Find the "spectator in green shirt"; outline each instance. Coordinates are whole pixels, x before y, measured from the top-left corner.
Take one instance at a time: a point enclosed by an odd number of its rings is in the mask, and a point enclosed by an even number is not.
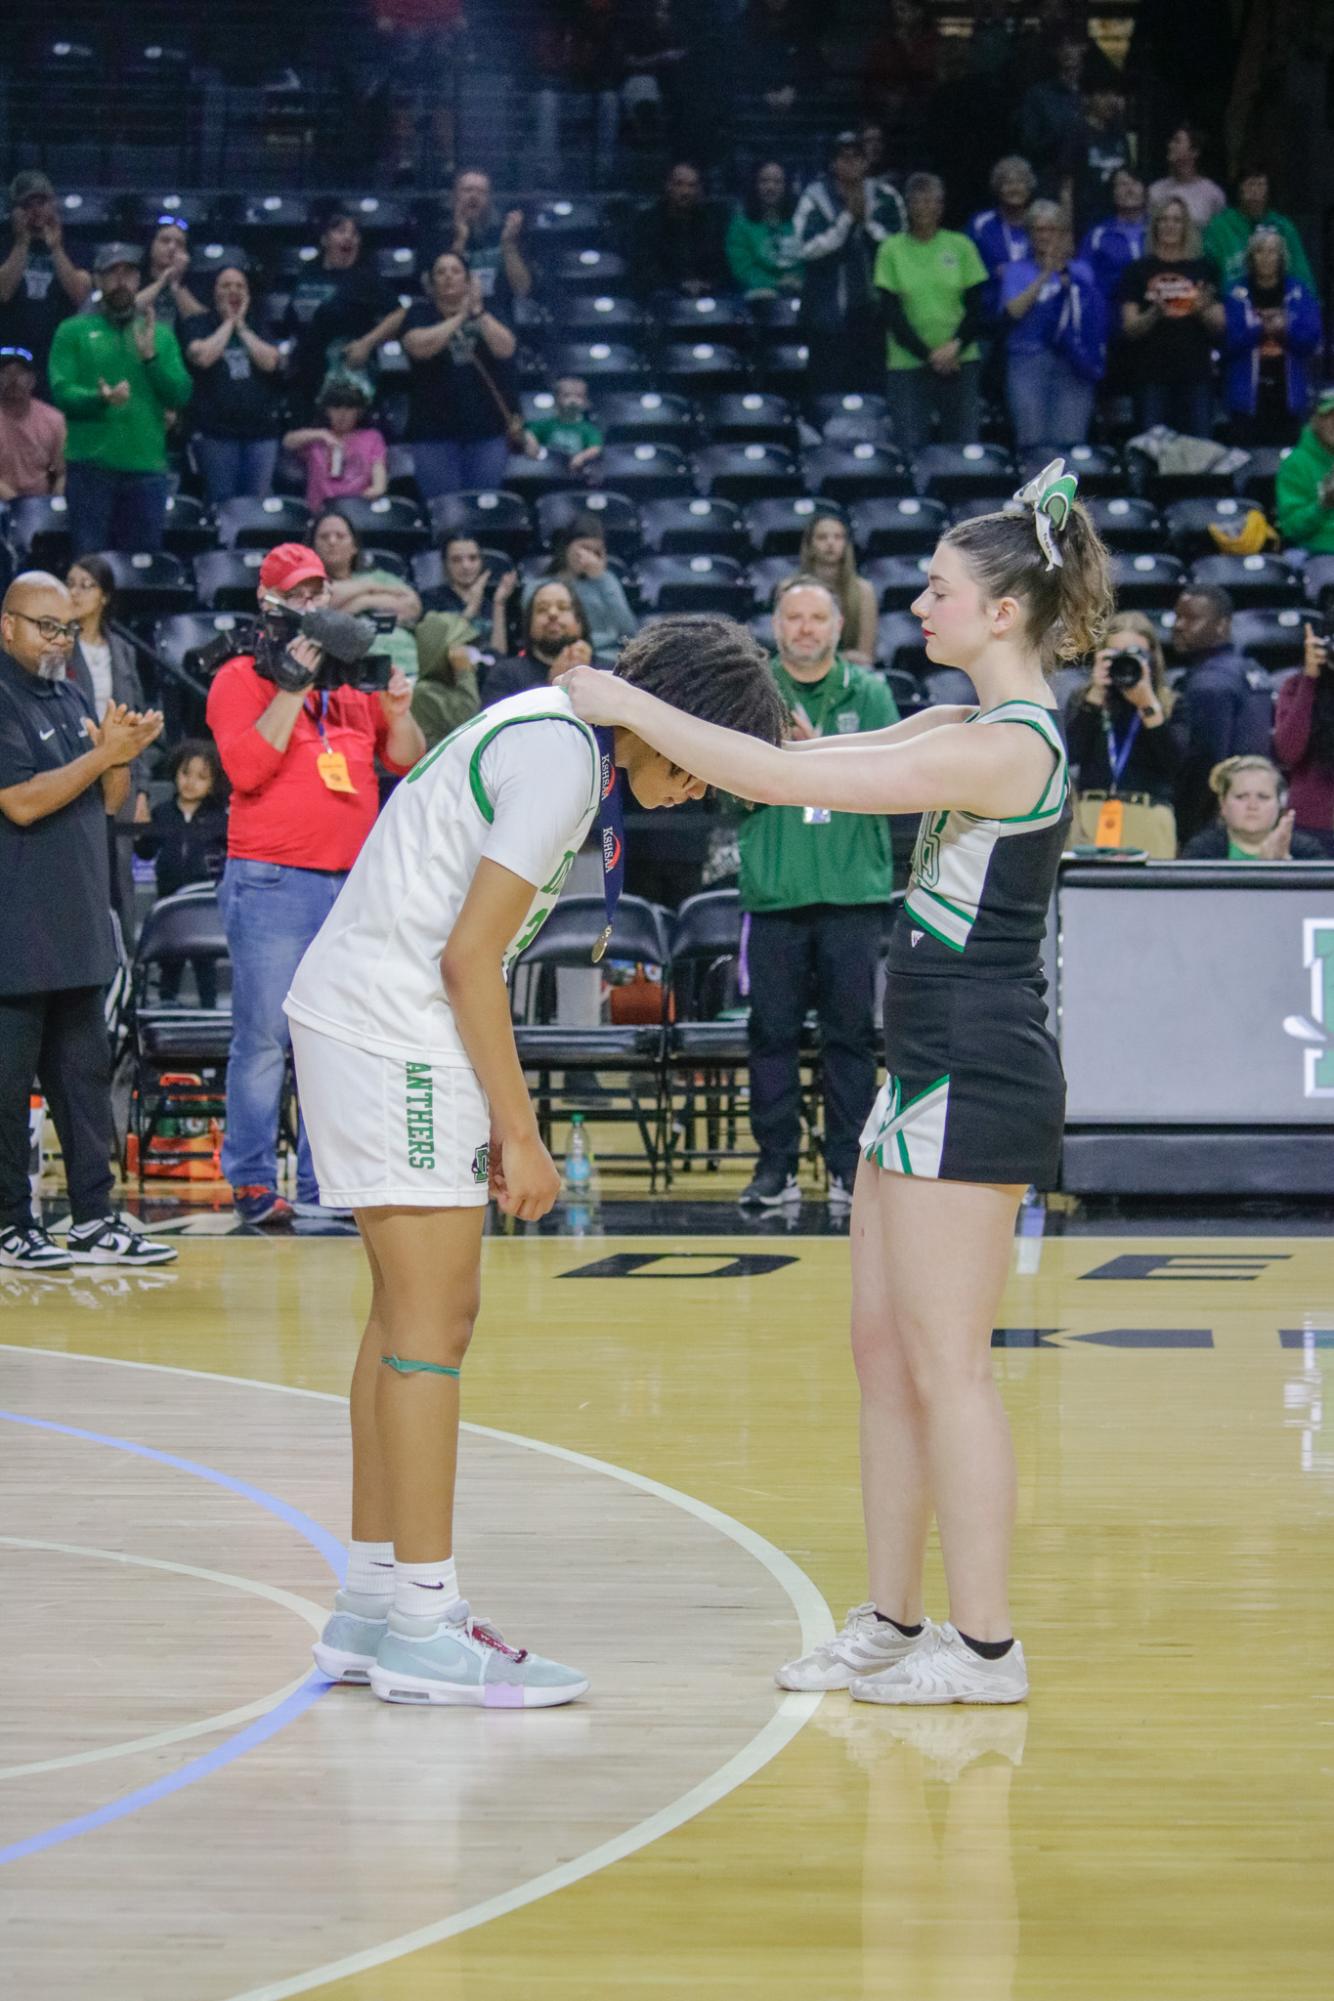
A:
[[[784,166],[771,160],[756,168],[745,204],[734,214],[729,225],[725,246],[728,264],[739,288],[750,299],[800,292],[803,273],[793,223],[795,202]]]
[[[908,231],[886,238],[878,250],[874,276],[888,333],[887,392],[897,443],[910,456],[931,441],[934,421],[941,442],[975,442],[980,424],[978,336],[986,322],[987,272],[972,238],[941,227],[945,204],[945,185],[935,174],[915,173],[905,185]]]
[[[526,445],[532,456],[539,450],[565,459],[570,472],[583,473],[593,466],[602,453],[603,433],[591,416],[588,382],[576,376],[558,378],[554,386],[555,408],[553,414],[532,418],[526,426]]]
[[[141,253],[132,245],[111,242],[98,251],[94,268],[102,291],[95,310],[60,322],[52,344],[48,368],[53,400],[68,418],[66,493],[74,557],[100,551],[157,552],[162,546],[168,492],[166,442],[167,416],[189,403],[192,385],[174,330],[137,311]]]
[[[740,902],[747,915],[751,1121],[760,1156],[753,1179],[741,1199],[749,1207],[772,1208],[797,1200],[796,1170],[800,1145],[800,1052],[804,1019],[813,997],[821,1028],[825,1139],[830,1205],[846,1214],[856,1170],[859,1135],[875,1094],[877,1065],[873,990],[893,877],[889,827],[882,817],[808,808],[747,807],[740,829]],[[883,729],[899,719],[886,681],[849,663],[839,652],[842,616],[829,587],[800,573],[780,586],[773,619],[778,652],[773,671],[800,738],[830,737]]]
[[[1233,285],[1245,279],[1247,250],[1254,231],[1261,226],[1279,232],[1288,248],[1288,272],[1313,292],[1317,291],[1305,249],[1294,222],[1269,206],[1270,181],[1267,169],[1258,165],[1245,168],[1237,183],[1234,203],[1213,217],[1204,231],[1203,250],[1220,272],[1224,294]]]
[[[1276,476],[1276,523],[1285,542],[1316,554],[1334,554],[1334,385],[1320,391],[1310,419],[1292,450],[1280,461]]]

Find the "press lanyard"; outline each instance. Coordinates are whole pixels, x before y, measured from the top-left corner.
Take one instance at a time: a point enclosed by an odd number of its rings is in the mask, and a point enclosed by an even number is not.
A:
[[[612,938],[616,914],[624,885],[625,865],[623,810],[620,775],[615,763],[613,729],[600,728],[594,731],[599,751],[599,805],[597,819],[602,857],[606,926],[592,952],[593,963],[601,963]]]
[[[1102,718],[1110,776],[1110,791],[1116,793],[1141,726],[1141,717],[1138,712],[1133,716],[1122,742],[1119,746],[1110,719],[1104,707]]]

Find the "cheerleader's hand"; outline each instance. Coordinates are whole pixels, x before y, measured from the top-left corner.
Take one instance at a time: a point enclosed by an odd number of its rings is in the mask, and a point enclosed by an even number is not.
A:
[[[586,665],[578,665],[558,677],[556,684],[567,694],[578,717],[590,725],[608,727],[626,724],[629,720],[628,710],[632,707],[634,690],[615,674]]]

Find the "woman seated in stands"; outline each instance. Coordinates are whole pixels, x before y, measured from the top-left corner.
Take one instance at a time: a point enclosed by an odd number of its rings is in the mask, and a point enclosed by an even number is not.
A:
[[[878,621],[878,602],[872,585],[858,574],[855,554],[846,522],[840,514],[828,509],[815,513],[805,529],[795,570],[822,583],[838,603],[843,619],[839,647],[840,654],[851,663],[866,666],[874,663]]]
[[[331,507],[317,521],[310,541],[323,561],[331,584],[331,603],[338,609],[378,620],[392,614],[394,627],[380,635],[373,650],[387,655],[413,681],[418,671],[418,656],[413,630],[422,616],[422,603],[416,591],[392,570],[376,566],[364,553],[357,533],[342,513]]]
[[[1068,755],[1078,774],[1071,843],[1141,849],[1155,859],[1171,859],[1178,853],[1173,792],[1182,757],[1180,741],[1168,722],[1175,698],[1164,682],[1165,656],[1153,623],[1140,612],[1118,612],[1096,655],[1088,684],[1070,698],[1065,716]]]
[[[583,610],[594,655],[613,659],[622,644],[637,631],[639,621],[631,609],[618,576],[609,564],[604,528],[596,515],[587,511],[575,517],[553,541],[553,556],[548,573],[571,587]]]
[[[1279,769],[1265,757],[1251,755],[1228,758],[1216,766],[1210,774],[1210,787],[1219,799],[1218,818],[1185,844],[1181,859],[1247,861],[1324,860],[1324,850],[1315,838],[1296,828]]]

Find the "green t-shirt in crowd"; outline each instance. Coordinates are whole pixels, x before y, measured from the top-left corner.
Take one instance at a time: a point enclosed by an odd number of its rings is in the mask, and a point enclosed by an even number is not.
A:
[[[879,288],[899,295],[908,323],[929,350],[952,339],[964,314],[965,292],[988,279],[979,252],[970,238],[958,232],[940,230],[926,242],[906,232],[887,237],[878,248],[873,279]],[[898,344],[891,335],[887,342],[887,365],[891,371],[923,368],[926,364]],[[979,359],[978,345],[970,344],[959,357],[965,362]]]
[[[602,431],[589,419],[568,418],[558,413],[530,420],[527,428],[542,447],[557,456],[571,458],[589,448],[600,446],[603,441]]]
[[[769,806],[746,810],[739,829],[741,908],[750,912],[779,911],[823,903],[843,907],[886,903],[892,891],[892,853],[888,819],[876,815],[833,812],[819,816],[802,807]],[[772,668],[781,693],[793,711],[799,709],[819,737],[838,737],[886,728],[899,720],[896,703],[885,679],[838,657],[823,680],[815,684],[795,682],[776,659]]]

